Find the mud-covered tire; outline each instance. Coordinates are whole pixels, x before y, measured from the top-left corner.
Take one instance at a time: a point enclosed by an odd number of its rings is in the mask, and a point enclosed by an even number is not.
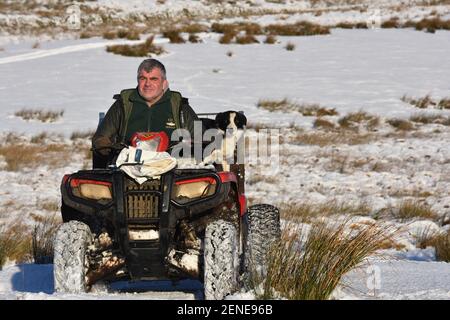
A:
[[[271,245],[275,242],[280,240],[281,234],[279,209],[273,206],[266,204],[258,204],[249,207],[247,211],[248,230],[247,231],[247,243],[244,255],[244,263],[245,267],[244,282],[247,287],[259,279],[264,279],[267,268],[267,258]]]
[[[230,222],[222,220],[217,220],[208,225],[205,232],[204,251],[204,295],[206,300],[220,300],[237,290],[238,282],[239,263],[238,252],[239,248],[237,231],[234,225]]]
[[[55,291],[61,293],[80,293],[88,291],[85,278],[88,264],[86,256],[87,248],[93,242],[93,237],[89,226],[79,221],[70,221],[60,226],[56,234],[54,245],[54,283]]]

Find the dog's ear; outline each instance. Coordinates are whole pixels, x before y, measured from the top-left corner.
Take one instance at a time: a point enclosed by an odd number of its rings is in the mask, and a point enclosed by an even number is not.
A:
[[[228,124],[227,120],[229,119],[229,112],[222,112],[217,114],[215,119],[216,127],[225,131]]]
[[[238,128],[242,128],[247,125],[247,120],[246,116],[242,113],[238,112],[236,112],[236,116],[235,121],[236,125]]]

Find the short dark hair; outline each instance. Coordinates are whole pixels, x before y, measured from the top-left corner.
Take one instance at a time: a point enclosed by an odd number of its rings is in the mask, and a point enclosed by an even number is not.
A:
[[[144,70],[147,72],[149,72],[155,68],[157,68],[160,70],[164,80],[165,78],[166,80],[166,70],[164,65],[159,61],[155,59],[150,58],[143,61],[141,63],[138,68],[137,72],[137,76],[139,79],[139,76],[142,70]]]

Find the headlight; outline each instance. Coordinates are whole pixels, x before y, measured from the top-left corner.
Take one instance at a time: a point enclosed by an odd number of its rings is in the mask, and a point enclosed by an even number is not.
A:
[[[81,179],[72,179],[70,182],[70,187],[71,185],[73,195],[82,198],[92,199],[93,200],[112,199],[112,195],[111,190],[112,185],[110,182],[102,181],[91,180]]]
[[[202,178],[198,178],[185,180],[181,180],[176,182],[172,191],[172,199],[181,204],[187,203],[187,202],[207,197],[212,195],[216,192],[216,188],[217,184],[215,179],[211,177],[204,177]]]

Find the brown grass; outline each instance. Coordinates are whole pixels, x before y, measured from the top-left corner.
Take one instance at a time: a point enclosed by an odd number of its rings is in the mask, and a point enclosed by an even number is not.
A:
[[[330,34],[330,28],[326,26],[322,26],[305,21],[301,21],[293,24],[273,24],[269,25],[264,28],[265,32],[269,34],[283,36],[304,36],[321,35]]]
[[[170,43],[181,44],[179,43],[184,43],[186,42],[182,36],[180,34],[178,30],[171,30],[163,32],[163,37],[168,38],[170,42]]]
[[[69,152],[71,151],[70,147],[66,145],[53,144],[43,145],[32,145],[17,144],[13,145],[6,145],[0,146],[0,153],[4,158],[7,164],[6,169],[8,171],[17,171],[26,168],[35,168],[41,165],[47,165],[52,168],[63,166],[66,164],[70,156]]]
[[[332,122],[322,118],[319,118],[315,120],[313,125],[315,129],[316,128],[321,128],[327,130],[331,130],[335,129],[336,125]]]
[[[200,38],[195,34],[190,34],[188,38],[188,41],[191,43],[198,43],[202,42]]]
[[[397,119],[388,119],[387,122],[389,124],[393,127],[399,130],[404,131],[410,131],[414,129],[414,126],[412,122],[407,120]]]
[[[426,219],[434,219],[437,217],[436,213],[432,210],[430,206],[417,200],[406,200],[401,202],[398,208],[398,212],[396,214],[396,218],[403,221],[408,220],[415,218]]]
[[[232,32],[227,32],[226,34],[225,32],[221,38],[220,36],[219,43],[224,44],[230,44],[236,35],[236,33]]]
[[[418,247],[424,249],[430,246],[435,248],[436,252],[436,260],[441,261],[450,262],[450,230],[444,233],[432,232],[427,229],[418,237],[417,241]]]
[[[70,139],[72,140],[81,139],[85,140],[86,139],[91,139],[95,132],[96,131],[90,130],[86,130],[88,131],[74,131],[71,135]]]
[[[31,240],[30,233],[28,229],[23,223],[17,222],[12,225],[8,226],[4,225],[0,225],[0,270],[8,258],[17,262],[24,262],[30,260],[31,244]]]
[[[289,142],[296,144],[317,145],[323,147],[323,146],[343,144],[352,145],[366,144],[376,140],[377,137],[375,135],[368,133],[363,134],[351,131],[343,131],[323,132],[319,131],[317,132],[307,133],[301,132],[297,133]]]
[[[415,114],[410,117],[410,121],[418,123],[429,124],[439,124],[447,126],[450,126],[450,117],[436,114]]]
[[[265,44],[275,44],[277,42],[277,38],[273,35],[267,35],[264,41]]]
[[[286,50],[289,51],[294,51],[296,47],[295,44],[294,44],[290,42],[288,42],[285,47]]]
[[[14,115],[23,119],[27,121],[32,120],[37,120],[45,123],[49,123],[57,121],[57,120],[63,116],[64,112],[64,110],[56,111],[52,111],[37,109],[22,109],[20,110],[15,112]]]
[[[362,111],[351,113],[339,119],[338,122],[342,128],[347,129],[360,129],[358,128],[363,127],[369,130],[373,130],[378,126],[380,122],[380,118],[378,116],[372,115]]]
[[[291,101],[286,98],[280,100],[260,99],[257,104],[257,108],[262,108],[271,112],[279,111],[288,112],[293,112],[293,111],[301,113],[304,116],[318,116],[316,117],[338,115],[337,111],[333,108],[329,108],[323,107],[318,104],[301,104]]]
[[[250,34],[246,34],[244,35],[240,35],[236,37],[236,43],[241,45],[248,44],[259,43],[259,42],[254,35]]]
[[[153,44],[154,36],[149,36],[144,43],[135,45],[119,45],[107,46],[106,51],[116,54],[125,56],[138,57],[150,57],[151,54],[160,55],[166,51],[161,47]]]
[[[426,97],[418,98],[413,98],[405,95],[400,99],[403,101],[412,105],[417,108],[424,109],[431,108],[444,110],[442,109],[450,109],[450,98],[444,98],[440,100],[435,100],[429,95],[424,96]]]
[[[275,297],[274,291],[283,297],[292,300],[323,300],[328,299],[341,280],[344,274],[361,265],[367,257],[374,255],[377,250],[381,249],[386,240],[392,238],[394,232],[379,228],[375,225],[368,225],[358,230],[354,230],[348,235],[348,222],[331,225],[323,223],[314,223],[308,233],[301,231],[294,225],[287,227],[282,234],[282,240],[274,245],[268,256],[268,267],[264,275],[265,280],[262,290],[256,290],[259,299],[270,299]]]
[[[309,223],[313,219],[319,217],[326,217],[334,215],[370,215],[371,209],[367,203],[363,202],[356,204],[350,204],[333,199],[325,203],[318,204],[310,202],[305,202],[286,205],[280,207],[281,218],[286,220],[293,221],[297,223]]]
[[[36,223],[33,229],[32,234],[32,252],[35,264],[46,264],[53,263],[53,243],[57,228],[61,224],[61,220],[55,216],[40,218]]]
[[[340,22],[334,26],[334,28],[349,29],[366,29],[368,28],[366,23],[360,22],[356,23],[348,22]]]

